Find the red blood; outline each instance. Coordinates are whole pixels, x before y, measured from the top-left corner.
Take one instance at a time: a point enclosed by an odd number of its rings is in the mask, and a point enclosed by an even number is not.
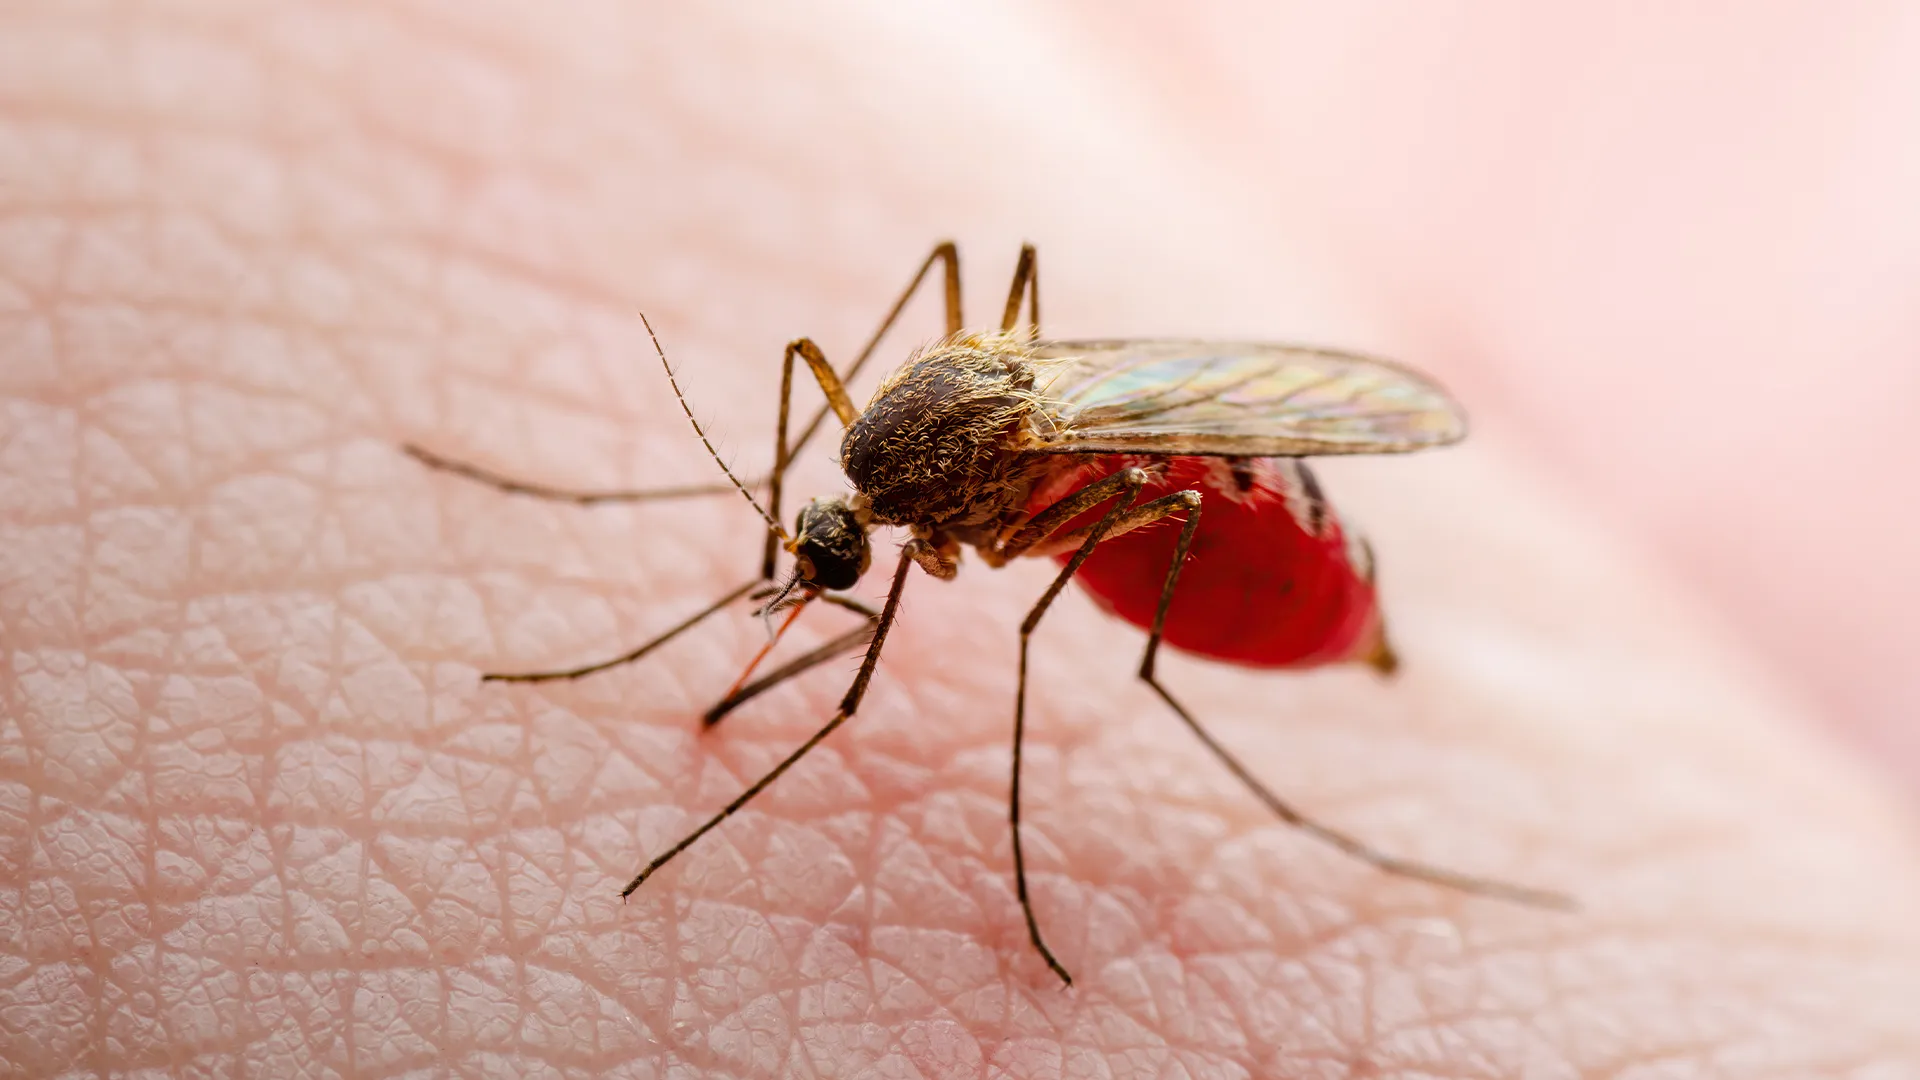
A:
[[[1028,506],[1036,511],[1084,485],[1132,464],[1154,473],[1139,502],[1193,487],[1202,492],[1201,521],[1168,613],[1164,641],[1184,651],[1249,666],[1297,668],[1364,659],[1386,670],[1393,665],[1385,646],[1369,560],[1352,549],[1338,519],[1301,463],[1192,457],[1145,459],[1111,455],[1074,460],[1036,486]],[[1143,629],[1150,627],[1180,531],[1182,514],[1099,544],[1074,578],[1103,607]],[[1075,519],[1069,530],[1092,524],[1106,506]],[[1072,558],[1070,551],[1055,555],[1062,564]]]

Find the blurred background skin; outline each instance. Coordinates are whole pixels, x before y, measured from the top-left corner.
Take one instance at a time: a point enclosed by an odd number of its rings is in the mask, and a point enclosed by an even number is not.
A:
[[[294,310],[298,333],[205,341],[180,324],[82,311],[83,338],[14,341],[11,463],[20,518],[61,516],[27,465],[58,456],[63,420],[31,388],[79,386],[93,426],[153,450],[141,465],[200,500],[197,535],[246,588],[273,597],[283,553],[320,561],[351,615],[405,622],[407,671],[458,668],[423,711],[471,707],[476,727],[535,731],[572,709],[649,749],[679,747],[688,709],[620,728],[632,682],[582,683],[557,711],[472,689],[472,662],[500,653],[538,662],[642,629],[667,568],[757,546],[737,505],[588,520],[420,477],[387,441],[409,435],[529,476],[608,485],[706,477],[630,319],[636,304],[656,314],[702,417],[716,418],[735,462],[763,449],[779,341],[807,332],[843,359],[933,239],[961,239],[974,315],[992,308],[1019,239],[1040,242],[1049,325],[1074,334],[1288,337],[1386,353],[1439,373],[1472,408],[1476,445],[1450,456],[1363,466],[1337,488],[1388,521],[1387,588],[1430,595],[1434,560],[1482,508],[1422,500],[1503,459],[1485,513],[1577,551],[1511,553],[1520,590],[1632,594],[1542,615],[1543,633],[1669,614],[1691,666],[1695,616],[1718,623],[1727,647],[1699,645],[1703,685],[1738,682],[1738,707],[1671,735],[1682,764],[1661,772],[1661,740],[1636,729],[1606,751],[1647,753],[1633,781],[1655,807],[1716,753],[1759,776],[1787,757],[1779,803],[1728,797],[1711,776],[1673,799],[1712,822],[1808,822],[1779,847],[1832,855],[1834,897],[1781,889],[1788,930],[1911,895],[1911,827],[1785,727],[1815,726],[1911,798],[1920,779],[1920,671],[1907,646],[1920,638],[1920,505],[1910,473],[1920,398],[1920,10],[1910,5],[1320,4],[965,6],[630,5],[614,2],[541,10],[424,3],[0,8],[0,107],[31,121],[0,146],[1,207],[13,175],[86,196],[77,242],[13,214],[5,265],[97,271],[131,312]],[[1904,972],[1886,920],[1861,919],[1857,947],[1810,969],[1756,960],[1729,977],[1792,996],[1805,970],[1870,997],[1860,1028],[1807,1022],[1782,1039],[1821,1065],[1892,1045]],[[654,956],[606,895],[604,866],[667,825],[619,818],[544,885],[580,953],[629,948],[660,969],[725,959]],[[1664,1000],[1619,1010],[1603,985],[1592,1013],[1652,1064],[1695,1052]],[[1015,609],[1028,579],[974,568],[950,596],[914,582],[923,610]],[[23,528],[0,558],[0,596],[17,619],[43,615],[28,577],[58,563]],[[411,716],[373,676],[339,690],[357,713],[318,720],[402,731]],[[776,732],[772,709],[716,749],[710,807]],[[1659,986],[1718,987],[1712,934],[1663,955]],[[448,565],[479,580],[494,621],[434,607],[431,580]],[[1389,774],[1405,752],[1457,718],[1410,709],[1404,723],[1378,720]],[[321,509],[245,484],[263,459],[329,493]],[[1696,883],[1643,865],[1633,883],[1594,882],[1655,908]],[[1583,789],[1519,826],[1588,828],[1606,800]],[[324,656],[333,642],[292,619],[262,635],[272,656]],[[896,709],[873,709],[861,745],[911,760]],[[185,206],[216,226],[140,231],[142,201]],[[1316,715],[1269,743],[1327,760]],[[724,668],[759,631],[741,618],[712,632]],[[1395,712],[1447,678],[1424,664],[1380,711]],[[716,842],[687,891],[718,890],[732,866]],[[1223,780],[1148,777],[1203,808]],[[1718,741],[1757,702],[1752,760]],[[1031,960],[1010,921],[987,935],[1014,970]],[[1630,868],[1641,821],[1593,845]],[[7,848],[58,887],[44,864],[59,837]],[[1271,693],[1339,702],[1338,675]],[[1590,739],[1543,712],[1539,747]],[[1442,959],[1441,986],[1509,986],[1478,967],[1456,979]],[[130,543],[128,582],[171,547]],[[188,1027],[132,1040],[193,1054]],[[585,786],[584,753],[538,763]],[[413,562],[358,564],[359,545],[409,552]],[[1058,1009],[1133,1008],[1086,989]],[[1020,1016],[979,1039],[989,1050],[1018,1042]],[[934,704],[963,693],[922,668]],[[138,638],[140,613],[95,607]],[[89,299],[80,271],[48,291]],[[1342,991],[1302,986],[1288,1008]],[[1005,793],[997,756],[981,791]],[[444,528],[442,550],[405,547]],[[833,483],[818,466],[800,492]],[[1083,811],[1045,799],[1061,822]]]

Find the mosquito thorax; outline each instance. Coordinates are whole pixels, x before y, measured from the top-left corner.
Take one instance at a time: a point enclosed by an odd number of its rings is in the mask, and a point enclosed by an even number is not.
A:
[[[801,509],[796,519],[795,536],[791,549],[796,558],[796,570],[801,581],[828,590],[844,590],[856,584],[870,564],[870,550],[866,529],[858,512],[842,498],[814,498]]]
[[[865,498],[875,521],[894,524],[970,523],[991,515],[1007,498],[1007,475],[1022,422],[1036,400],[1026,348],[1004,335],[960,335],[917,352],[880,386],[869,404],[844,433],[840,459],[846,475]]]

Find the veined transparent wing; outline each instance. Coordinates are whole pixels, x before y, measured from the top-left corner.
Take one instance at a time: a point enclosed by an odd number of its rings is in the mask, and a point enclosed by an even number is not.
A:
[[[1334,350],[1285,345],[1189,340],[1041,341],[1033,349],[1041,407],[1030,413],[1031,451],[1046,453],[1094,452],[1250,456],[1295,456],[1408,452],[1458,441],[1466,432],[1465,416],[1444,390],[1423,375],[1390,362]]]

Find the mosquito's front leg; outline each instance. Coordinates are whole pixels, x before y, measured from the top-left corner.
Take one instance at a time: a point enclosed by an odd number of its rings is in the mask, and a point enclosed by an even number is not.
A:
[[[482,674],[481,681],[520,682],[539,682],[576,679],[636,661],[675,638],[726,606],[741,598],[764,583],[756,577],[735,588],[705,608],[638,647],[613,658],[569,669],[514,673],[491,672]]]
[[[821,356],[819,365],[808,359],[825,391],[829,381],[820,375],[824,369],[834,383],[843,386],[858,375],[897,320],[936,262],[944,264],[944,312],[946,333],[953,336],[963,329],[963,307],[957,248],[953,241],[944,241],[929,254],[846,372],[834,375]],[[1033,244],[1023,244],[1009,291],[1001,329],[1010,332],[1018,323],[1023,297],[1029,313],[1029,337],[1037,338],[1040,331],[1037,255]],[[849,401],[844,409],[834,401],[833,391],[828,391],[829,407],[821,410],[799,432],[788,454],[795,454],[812,438],[831,410],[846,424],[854,412]]]
[[[703,727],[711,727],[745,702],[786,681],[870,641],[881,614],[854,598],[823,593],[818,600],[841,607],[866,616],[865,623],[780,666],[772,671],[740,687],[711,707],[703,716]]]
[[[868,625],[853,629],[794,659],[753,681],[737,687],[704,714],[703,723],[709,728],[744,702],[869,640],[878,622],[879,614],[859,601],[847,596],[825,593],[816,598],[821,602],[835,605],[865,615]],[[957,574],[958,564],[954,553],[946,547],[921,538],[904,547],[904,554],[928,574],[942,580],[950,580]]]
[[[1175,546],[1138,674],[1191,731],[1234,775],[1282,821],[1382,871],[1472,893],[1539,907],[1572,909],[1575,901],[1563,894],[1503,883],[1384,854],[1354,837],[1313,820],[1273,793],[1226,748],[1216,740],[1160,682],[1154,669],[1170,603],[1200,520],[1197,492],[1185,492],[1196,497]]]
[[[850,382],[858,375],[897,320],[936,262],[944,264],[943,291],[945,331],[949,336],[958,333],[963,327],[962,293],[957,246],[951,241],[943,241],[928,255],[851,365],[836,379],[843,383]],[[830,410],[825,407],[817,412],[795,439],[789,453],[796,454],[815,434]]]
[[[1037,251],[1031,243],[1022,246],[1004,310],[1001,328],[1002,332],[1011,332],[1018,323],[1024,291],[1030,316],[1028,340],[1038,339],[1040,332],[1040,317],[1038,299],[1038,284]]]
[[[614,658],[570,668],[530,672],[483,674],[482,681],[536,682],[576,679],[635,661],[670,641],[749,592],[772,581],[775,573],[780,534],[777,530],[784,474],[792,457],[786,442],[795,350],[790,346],[783,360],[779,411],[776,426],[774,464],[768,480],[770,509],[765,511],[770,526],[763,552],[759,576],[730,591],[704,609],[647,642]],[[526,491],[551,497],[557,489],[532,488],[468,466],[446,461],[410,445],[407,451],[426,463],[509,490]],[[610,501],[611,493],[567,493],[573,502]],[[711,490],[724,492],[736,488],[731,481],[724,485],[713,485]],[[695,430],[704,443],[707,438],[695,421]]]
[[[804,337],[791,341],[787,347],[785,361],[786,369],[790,372],[793,358],[797,355],[806,361],[828,402],[828,406],[845,427],[852,425],[859,415],[859,410],[854,406],[842,380],[834,370],[817,344]]]
[[[467,463],[447,458],[410,443],[402,444],[403,451],[429,467],[482,483],[504,492],[584,505],[618,502],[636,502],[709,495],[737,490],[759,509],[750,490],[765,485],[771,488],[774,508],[767,521],[773,532],[778,533],[778,500],[785,466],[789,456],[784,444],[791,382],[791,355],[787,360],[783,376],[773,469],[767,478],[741,482],[718,456],[679,391],[658,340],[644,314],[640,317],[655,345],[675,393],[693,426],[694,430],[727,477],[729,482],[644,489],[590,491],[571,489],[519,480]],[[764,578],[773,576],[770,562],[763,572]]]
[[[401,450],[428,467],[462,477],[510,494],[517,494],[580,505],[668,500],[728,493],[734,490],[732,483],[712,483],[641,489],[580,490],[523,481],[464,462],[444,457],[415,444],[403,443]],[[768,482],[766,477],[747,481],[748,487],[760,487]]]
[[[914,562],[915,546],[924,543],[915,539],[905,546],[895,570],[884,607],[873,624],[871,641],[859,671],[833,717],[809,739],[715,815],[647,864],[621,892],[623,899],[640,887],[651,875],[743,807],[807,754],[857,711],[874,673],[887,635],[896,617],[908,572]]]

